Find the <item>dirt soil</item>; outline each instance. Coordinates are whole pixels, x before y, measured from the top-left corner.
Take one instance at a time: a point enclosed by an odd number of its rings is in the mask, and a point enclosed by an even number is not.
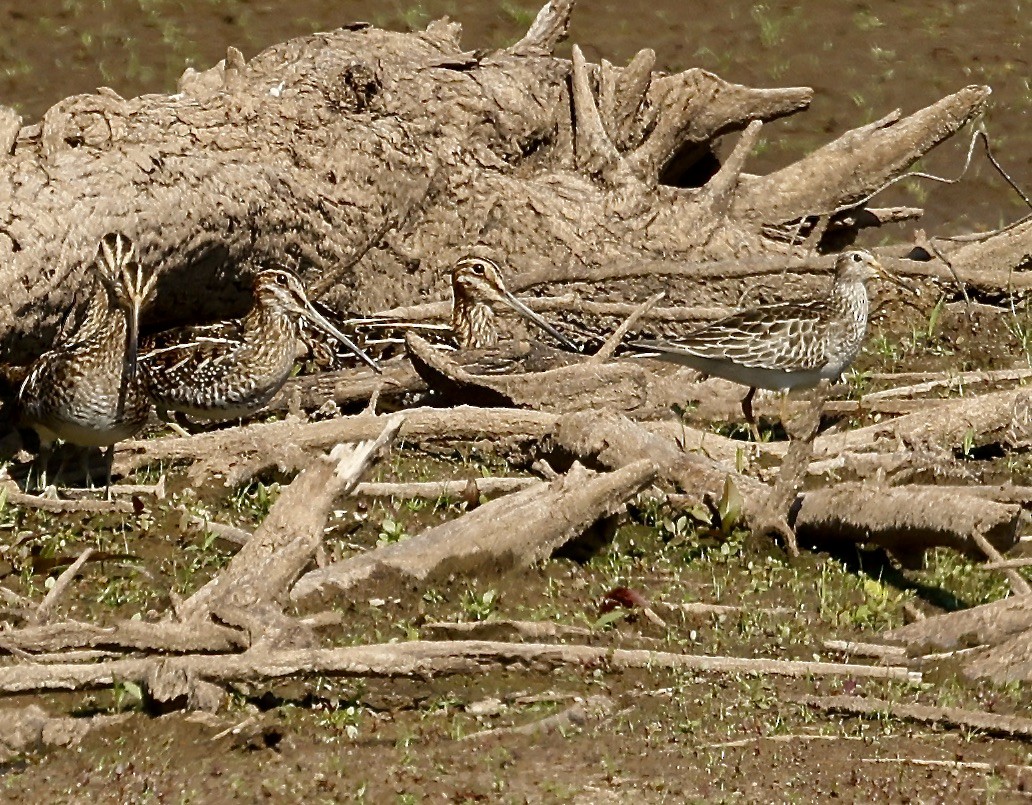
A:
[[[7,697],[4,708],[38,703],[53,714],[125,714],[125,719],[90,733],[75,748],[43,747],[0,763],[0,801],[29,802],[594,802],[1025,802],[1032,798],[1032,744],[973,731],[920,726],[889,715],[871,719],[827,715],[793,701],[805,693],[844,693],[1021,715],[1032,712],[1029,686],[971,683],[947,662],[919,685],[854,678],[802,679],[662,671],[502,672],[470,678],[297,682],[236,688],[228,711],[217,715],[146,712],[133,685],[85,695]],[[928,613],[966,608],[1007,595],[1006,581],[945,550],[933,553],[922,570],[900,570],[881,552],[842,546],[789,559],[777,545],[736,528],[715,531],[663,506],[639,501],[626,519],[592,533],[548,562],[499,578],[453,578],[437,586],[342,604],[342,622],[319,632],[328,646],[427,638],[431,622],[547,621],[567,630],[567,643],[745,657],[842,660],[824,640],[863,640],[905,621],[914,607]],[[818,93],[812,112],[770,126],[752,170],[764,171],[898,105],[911,110],[967,83],[989,83],[996,93],[988,124],[998,154],[1016,179],[1032,185],[1028,43],[1032,20],[1021,2],[817,4],[727,2],[656,0],[644,5],[585,1],[575,14],[571,38],[593,59],[627,60],[642,45],[656,49],[660,68],[705,67],[746,85],[812,85]],[[521,34],[537,9],[506,2],[389,4],[303,0],[291,4],[231,2],[43,0],[0,8],[0,101],[33,118],[63,96],[107,83],[125,94],[170,90],[184,66],[208,67],[233,43],[251,55],[265,45],[356,19],[402,29],[448,13],[463,22],[468,42],[503,44]],[[65,618],[105,622],[135,615],[155,620],[226,566],[232,546],[212,536],[184,531],[179,507],[251,528],[264,518],[286,479],[268,475],[239,489],[189,488],[179,467],[153,465],[130,479],[141,484],[168,472],[171,492],[164,501],[143,500],[132,516],[54,515],[0,503],[0,582],[20,595],[42,598],[48,581],[89,545],[98,550],[59,607]],[[931,320],[931,301],[876,320],[854,382],[877,391],[871,373],[1029,367],[1028,313],[950,306]],[[472,501],[444,497],[435,501],[350,498],[340,501],[325,538],[329,559],[401,539],[462,513]],[[995,174],[982,163],[955,189],[907,181],[885,203],[922,204],[930,231],[948,219],[951,233],[997,227],[1002,210],[1021,211]],[[431,455],[403,446],[376,472],[383,480],[426,480],[526,474],[526,468],[471,444]],[[1028,458],[979,452],[974,443],[964,466],[970,478],[1026,484],[1032,472]],[[661,627],[637,609],[608,610],[601,601],[620,586],[643,594],[666,624]],[[957,138],[922,167],[953,176],[959,169],[967,146]],[[677,607],[694,601],[740,608],[723,614],[689,615]],[[861,426],[877,415],[866,412],[842,425]]]

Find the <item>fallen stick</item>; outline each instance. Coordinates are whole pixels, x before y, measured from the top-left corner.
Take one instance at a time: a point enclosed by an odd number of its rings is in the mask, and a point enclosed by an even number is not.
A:
[[[185,507],[181,509],[184,513],[188,525],[204,533],[209,533],[219,538],[238,546],[244,545],[253,538],[253,534],[245,529],[211,520],[207,518],[187,512]]]
[[[593,634],[589,628],[564,625],[551,621],[520,621],[505,619],[492,619],[484,621],[464,622],[434,622],[424,624],[421,629],[430,639],[443,640],[473,639],[503,641],[510,642],[516,639],[531,642],[539,642],[545,639],[566,639],[574,637],[584,638]]]
[[[789,734],[759,735],[741,739],[710,744],[699,747],[701,749],[717,749],[740,748],[752,746],[758,742],[791,743],[815,741],[862,741],[867,739],[859,736],[808,734]]]
[[[402,499],[416,498],[431,499],[446,497],[452,498],[464,495],[473,487],[478,495],[489,495],[506,494],[544,483],[540,479],[521,477],[479,477],[466,480],[458,480],[419,482],[363,482],[358,484],[351,494],[356,497],[392,497]]]
[[[837,651],[849,655],[875,658],[883,661],[897,663],[906,662],[908,658],[907,651],[904,647],[874,643],[842,640],[828,639],[823,642],[824,648],[830,651]]]
[[[265,681],[299,675],[387,678],[410,677],[424,679],[450,675],[473,676],[499,670],[549,673],[559,668],[618,671],[631,670],[664,670],[799,678],[816,677],[840,677],[895,680],[918,684],[922,675],[906,668],[821,662],[681,654],[639,649],[615,649],[596,646],[475,641],[412,641],[408,642],[319,649],[258,649],[236,654],[200,654],[162,658],[125,659],[86,665],[24,665],[0,667],[0,693],[11,694],[110,687],[118,681],[145,684],[158,666],[167,674],[221,684]]]
[[[936,376],[919,373],[916,379],[921,378],[921,382],[867,393],[862,396],[861,404],[865,405],[870,401],[901,398],[924,394],[944,387],[949,388],[969,386],[979,384],[991,384],[1003,382],[1015,382],[1032,378],[1032,369],[1017,369],[1015,370],[973,371]],[[913,375],[905,374],[901,375],[872,375],[872,379],[876,377],[880,380],[904,377],[913,378]]]
[[[182,621],[202,621],[219,609],[242,609],[258,611],[265,605],[272,605],[286,598],[287,592],[321,545],[325,526],[332,503],[338,495],[347,494],[357,485],[361,476],[378,457],[381,451],[395,439],[405,420],[404,414],[397,414],[387,419],[376,439],[353,446],[338,445],[326,456],[320,456],[284,489],[262,524],[223,570],[178,607]]]
[[[45,596],[34,613],[27,619],[30,625],[39,625],[47,622],[55,606],[83,566],[94,552],[93,547],[87,547],[82,551],[77,559],[57,577],[54,584]]]
[[[602,720],[615,710],[615,702],[609,696],[591,696],[583,701],[574,704],[559,712],[532,722],[518,726],[489,729],[463,736],[462,741],[476,741],[513,735],[537,735],[569,728],[582,727],[590,721]]]
[[[961,646],[992,645],[998,644],[1032,628],[1032,596],[1013,596],[990,603],[955,612],[937,615],[882,633],[880,637],[889,642],[902,643],[912,648],[912,652],[930,648],[948,650]]]
[[[69,513],[106,514],[111,513],[132,514],[134,510],[132,502],[123,500],[77,499],[57,499],[22,492],[13,480],[2,482],[2,487],[6,494],[6,500],[11,505],[55,513]]]
[[[1017,738],[1025,740],[1032,739],[1032,719],[1018,716],[993,714],[959,708],[897,703],[882,699],[841,695],[822,696],[812,695],[803,695],[792,700],[808,707],[831,713],[876,717],[881,718],[888,717],[953,728],[968,728],[999,736]]]
[[[385,545],[305,574],[291,590],[290,599],[311,605],[312,601],[351,595],[360,587],[365,593],[373,585],[395,589],[420,588],[438,574],[475,573],[488,566],[495,575],[540,561],[600,518],[620,510],[628,499],[655,479],[655,466],[644,460],[613,472],[597,474],[577,465],[555,481],[540,484],[491,501],[451,521],[429,529],[403,542]]]
[[[245,641],[237,630],[212,623],[186,625],[170,622],[153,622],[126,620],[109,626],[81,623],[71,621],[41,626],[0,630],[0,653],[52,653],[61,651],[91,649],[155,652],[159,653],[228,652],[244,647]]]
[[[842,541],[877,544],[889,550],[902,562],[908,564],[930,547],[945,546],[980,559],[983,550],[972,535],[979,534],[989,543],[1005,551],[1016,544],[1022,508],[1013,504],[1002,504],[938,491],[933,487],[910,488],[906,487],[880,488],[865,484],[845,483],[833,487],[805,492],[792,522],[799,539],[813,542]]]
[[[975,569],[988,570],[1015,569],[1027,567],[1032,567],[1032,557],[1024,557],[1026,558],[1008,559],[1003,559],[976,566]]]
[[[278,464],[283,470],[298,469],[308,464],[314,451],[328,449],[338,443],[375,439],[383,429],[384,417],[367,414],[315,422],[304,422],[294,419],[229,428],[194,435],[188,438],[174,437],[126,441],[116,458],[116,470],[124,473],[152,461],[211,461],[211,468],[225,466],[227,456],[255,458],[255,462],[247,465],[247,475]],[[508,440],[537,441],[549,433],[557,420],[555,414],[509,409],[488,409],[460,406],[453,408],[419,408],[407,410],[399,439],[420,442],[451,440],[466,441],[487,438],[499,443]],[[245,476],[229,467],[223,474],[226,483],[235,484]]]
[[[752,615],[785,615],[799,613],[797,609],[786,607],[751,607],[736,605],[711,604],[698,602],[670,603],[660,601],[653,604],[654,609],[670,612],[675,612],[695,616],[721,616],[747,614]]]
[[[665,296],[665,292],[659,292],[648,299],[636,308],[606,340],[600,349],[587,360],[588,364],[597,364],[605,362],[611,358],[628,332]]]
[[[890,758],[862,758],[860,762],[874,764],[900,764],[951,769],[979,771],[989,773],[995,773],[1001,770],[1024,772],[1032,772],[1032,766],[1006,763],[1005,764],[974,761],[967,761],[902,757],[894,757]]]
[[[992,563],[1004,563],[1004,558],[996,548],[981,532],[976,530],[971,533],[971,538]],[[1012,590],[1016,595],[1027,595],[1032,593],[1032,587],[1016,569],[1004,567],[1003,572],[1008,579]]]
[[[166,477],[163,473],[156,484],[133,484],[119,483],[111,485],[110,490],[112,497],[153,497],[162,501],[166,496]],[[64,488],[60,491],[66,498],[75,500],[90,499],[96,500],[96,490],[72,488]]]
[[[911,414],[917,412],[924,412],[949,401],[936,399],[899,399],[891,398],[870,400],[865,396],[862,400],[832,400],[827,402],[824,413],[832,415],[871,414],[883,414],[891,416],[899,416]]]

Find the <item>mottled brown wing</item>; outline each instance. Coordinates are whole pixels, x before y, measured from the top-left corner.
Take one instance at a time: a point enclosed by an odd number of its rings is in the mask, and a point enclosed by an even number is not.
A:
[[[682,338],[665,341],[640,342],[641,346],[674,355],[681,353],[714,360],[728,360],[745,367],[793,371],[817,370],[828,363],[826,331],[828,318],[824,302],[787,302],[739,312],[695,330]]]
[[[216,356],[233,351],[243,340],[243,329],[240,321],[227,321],[213,324],[178,328],[157,333],[144,339],[139,361],[149,367],[178,368],[185,362],[197,364],[207,361]]]

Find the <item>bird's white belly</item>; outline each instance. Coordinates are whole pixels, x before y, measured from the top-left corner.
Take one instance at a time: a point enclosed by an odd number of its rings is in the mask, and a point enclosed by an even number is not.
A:
[[[742,366],[734,363],[692,356],[690,361],[680,361],[708,375],[719,377],[747,386],[773,390],[788,390],[801,387],[814,387],[823,379],[837,379],[842,370],[833,367],[826,367],[822,369],[791,371]]]

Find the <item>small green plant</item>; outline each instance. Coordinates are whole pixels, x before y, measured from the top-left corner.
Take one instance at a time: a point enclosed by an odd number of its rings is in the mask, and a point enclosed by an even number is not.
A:
[[[498,599],[497,591],[490,589],[482,593],[478,593],[473,590],[467,590],[462,597],[461,604],[464,614],[471,619],[479,621],[488,619],[497,609]]]
[[[404,525],[390,517],[385,517],[381,522],[381,529],[377,541],[378,544],[386,544],[395,543],[407,538],[408,536]]]

